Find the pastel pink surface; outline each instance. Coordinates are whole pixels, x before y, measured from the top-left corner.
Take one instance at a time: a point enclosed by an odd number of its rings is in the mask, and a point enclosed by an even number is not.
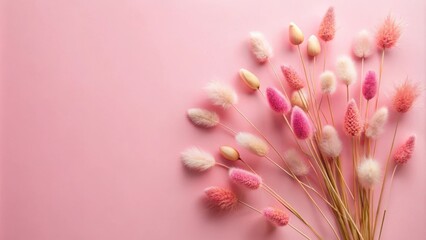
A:
[[[335,6],[337,35],[327,45],[331,71],[336,55],[349,54],[353,36],[363,28],[374,31],[390,12],[403,21],[403,34],[397,46],[386,53],[382,90],[382,103],[389,102],[393,86],[407,77],[424,85],[425,77],[424,64],[426,60],[424,17],[425,2],[377,1],[360,0],[352,4],[342,1],[323,1],[301,0],[296,3],[274,0],[266,3],[253,0],[220,1],[181,0],[177,1],[93,0],[1,0],[0,31],[0,92],[0,239],[10,240],[135,239],[300,239],[300,235],[288,228],[271,229],[262,216],[242,207],[229,215],[219,216],[211,214],[203,203],[203,188],[214,185],[227,187],[229,183],[226,171],[216,168],[201,175],[185,171],[179,159],[179,153],[188,146],[196,145],[212,152],[219,160],[218,147],[222,145],[235,145],[233,138],[221,128],[206,130],[192,126],[185,115],[187,108],[203,106],[216,110],[207,102],[202,87],[216,77],[236,87],[240,98],[239,106],[283,151],[293,143],[279,115],[273,114],[260,96],[247,93],[238,76],[238,69],[244,67],[254,72],[266,85],[278,87],[269,68],[256,62],[249,51],[248,32],[255,30],[263,32],[274,48],[273,62],[277,65],[290,64],[303,73],[296,49],[286,44],[288,23],[295,20],[306,36],[317,33],[319,24],[329,5]],[[389,209],[382,239],[422,239],[425,235],[426,208],[423,204],[426,200],[426,162],[421,159],[426,154],[424,92],[413,109],[402,117],[396,142],[404,141],[413,132],[417,133],[416,149],[410,162],[398,168],[391,199],[384,201]],[[297,185],[290,181],[272,166],[242,150],[241,155],[265,176],[263,180],[273,186],[301,211],[326,238],[332,238],[332,233],[318,213]],[[391,113],[390,123],[378,145],[378,161],[384,163],[395,123],[395,114]],[[244,191],[244,199],[259,208],[279,205],[265,194]],[[218,110],[223,120],[235,129],[247,131],[253,130],[230,108],[228,112]],[[335,108],[342,110],[336,115],[337,129],[342,129],[345,89],[340,84],[332,99]],[[365,69],[378,71],[379,53],[366,60]],[[358,83],[351,94],[359,93]],[[298,221],[295,225],[309,233]],[[341,135],[347,146],[349,140]],[[301,47],[304,53],[306,47],[304,42]]]

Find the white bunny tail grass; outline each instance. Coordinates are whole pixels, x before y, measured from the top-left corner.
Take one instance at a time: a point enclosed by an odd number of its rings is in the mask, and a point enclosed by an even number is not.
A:
[[[388,110],[386,107],[382,107],[375,112],[368,123],[365,131],[365,135],[369,138],[373,138],[374,139],[378,137],[383,131],[384,126],[386,123],[388,119]]]
[[[306,162],[298,152],[294,149],[290,149],[285,153],[286,157],[285,160],[290,170],[298,177],[305,176],[309,173],[309,168]]]
[[[368,158],[361,162],[359,166],[358,165],[357,173],[358,179],[361,185],[362,186],[367,189],[371,189],[372,188],[380,182],[381,176],[381,171],[379,163],[377,161]]]
[[[374,47],[374,41],[372,36],[370,32],[366,30],[361,30],[354,39],[352,49],[355,56],[359,58],[366,58],[370,56],[373,52]]]
[[[196,147],[192,147],[187,149],[181,153],[181,159],[184,165],[190,169],[200,171],[204,171],[212,167],[216,164],[216,162],[214,158],[211,154],[200,149]]]
[[[336,78],[335,74],[331,71],[324,71],[320,76],[320,80],[321,90],[323,94],[333,94],[336,90]]]
[[[219,117],[215,112],[199,108],[191,108],[187,110],[187,115],[191,122],[196,125],[201,127],[210,128],[216,126],[220,121]]]
[[[330,125],[326,125],[325,127],[324,125],[322,132],[322,137],[319,145],[322,153],[329,157],[333,157],[334,158],[339,156],[342,150],[342,143],[335,128],[334,127]]]
[[[268,144],[262,139],[252,134],[245,132],[239,132],[235,137],[236,140],[239,145],[245,148],[254,154],[255,154],[262,157],[267,155],[269,148]]]
[[[205,89],[209,98],[215,106],[216,105],[221,106],[224,108],[228,108],[233,105],[237,103],[238,99],[238,97],[234,89],[229,86],[217,81],[211,81],[205,88]]]
[[[348,86],[356,82],[357,77],[357,73],[353,60],[348,56],[341,56],[337,59],[336,70],[336,75],[344,84]]]
[[[250,33],[250,38],[251,48],[252,52],[258,61],[258,62],[263,63],[267,61],[272,55],[273,54],[271,46],[262,33],[254,31]]]

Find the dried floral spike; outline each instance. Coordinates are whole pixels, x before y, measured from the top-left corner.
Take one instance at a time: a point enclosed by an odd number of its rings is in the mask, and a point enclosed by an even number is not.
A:
[[[286,152],[286,156],[285,160],[287,165],[293,174],[294,173],[297,177],[306,176],[309,172],[309,167],[306,162],[298,152],[294,149],[291,149]]]
[[[291,125],[293,129],[294,133],[298,139],[304,140],[312,136],[313,131],[312,126],[305,112],[300,108],[296,106],[295,106],[292,111],[291,116]]]
[[[240,155],[238,151],[234,148],[229,146],[221,146],[220,148],[220,152],[223,158],[224,158],[231,161],[236,161],[240,159]]]
[[[299,75],[292,67],[286,66],[281,66],[281,69],[284,76],[291,89],[295,90],[299,90],[303,88],[304,87],[304,83],[302,79]]]
[[[291,98],[291,102],[293,106],[297,106],[306,111],[308,110],[309,106],[309,97],[307,93],[302,89],[301,91],[294,91],[292,94]],[[301,99],[301,94],[304,97],[302,98]],[[304,101],[305,98],[306,102]],[[305,104],[303,103],[305,102]],[[306,104],[306,106],[304,105]]]
[[[246,187],[253,190],[257,189],[261,186],[262,182],[262,178],[258,175],[242,169],[236,168],[230,168],[229,171],[229,176],[232,182]]]
[[[395,46],[401,35],[401,30],[400,26],[391,15],[388,15],[387,17],[379,28],[376,34],[376,44],[379,49],[389,49]]]
[[[308,56],[312,57],[316,57],[321,51],[321,46],[318,39],[315,35],[311,35],[308,39],[307,50]]]
[[[365,132],[366,137],[374,139],[378,137],[383,131],[383,128],[387,121],[388,117],[388,110],[386,107],[382,107],[375,112],[368,123]]]
[[[266,219],[270,222],[276,226],[285,226],[288,224],[289,220],[289,215],[283,211],[282,210],[270,207],[263,209],[263,214]]]
[[[322,153],[329,157],[335,158],[339,156],[342,150],[342,143],[338,135],[338,133],[334,127],[330,125],[327,125],[323,127],[322,132],[322,137],[319,146]]]
[[[250,33],[250,37],[251,49],[254,56],[255,56],[259,63],[264,63],[270,59],[268,58],[271,58],[273,53],[272,48],[271,46],[262,33],[254,31]]]
[[[408,112],[411,108],[414,102],[418,97],[420,93],[419,94],[419,89],[417,85],[407,80],[404,83],[397,87],[393,96],[392,101],[392,106],[395,111],[400,113],[404,113]]]
[[[319,38],[326,42],[331,40],[334,38],[335,34],[335,16],[334,9],[333,7],[329,7],[325,15],[324,16],[320,25],[318,34]]]
[[[209,98],[215,106],[216,105],[221,106],[226,109],[233,105],[237,103],[238,99],[237,95],[233,88],[220,82],[216,81],[211,81],[205,88],[206,91]]]
[[[352,49],[355,56],[359,58],[366,58],[370,56],[373,52],[373,39],[369,31],[365,30],[361,30],[354,39]]]
[[[372,159],[366,159],[362,161],[358,167],[357,172],[359,182],[364,188],[369,189],[373,188],[376,185],[380,182],[381,175],[381,171],[380,166],[378,162]]]
[[[190,119],[192,123],[198,126],[209,128],[216,126],[220,121],[219,117],[218,116],[215,112],[199,108],[191,108],[187,110],[187,115],[189,119]]]
[[[262,157],[266,156],[269,150],[268,144],[262,139],[252,134],[244,132],[239,132],[235,137],[238,144],[243,147],[247,149],[254,154]]]
[[[190,169],[200,171],[204,171],[212,167],[216,164],[216,162],[214,158],[211,154],[200,149],[195,147],[191,147],[181,153],[181,159],[184,165]]]
[[[290,103],[280,91],[274,88],[269,87],[266,89],[266,93],[269,104],[272,110],[278,113],[283,114],[287,114],[291,109],[291,105]]]
[[[292,21],[289,25],[289,38],[290,42],[294,45],[300,45],[304,40],[304,35],[300,28],[294,23]]]
[[[260,86],[260,82],[258,78],[252,73],[249,71],[245,69],[241,68],[239,72],[239,74],[241,78],[248,87],[253,90],[258,90]]]
[[[324,71],[320,76],[320,80],[321,90],[323,94],[333,94],[336,90],[336,78],[335,74],[331,71]]]
[[[348,56],[341,56],[337,59],[336,70],[336,75],[344,84],[348,86],[356,82],[357,76],[357,72],[354,63],[350,57]]]
[[[376,75],[374,71],[368,71],[366,75],[365,79],[363,83],[362,89],[362,93],[364,97],[366,100],[370,100],[375,97],[375,96],[377,92],[377,82]]]
[[[362,124],[360,114],[354,99],[353,99],[349,101],[345,114],[344,123],[344,127],[345,133],[352,137],[359,136],[361,132],[362,128]]]
[[[211,207],[217,210],[223,211],[227,211],[231,210],[236,207],[238,203],[238,199],[235,193],[228,189],[220,187],[213,186],[205,189],[204,188],[204,192],[206,196],[208,202]]]
[[[415,136],[410,136],[402,145],[398,147],[393,156],[393,160],[394,160],[396,164],[404,164],[408,162],[412,157],[414,151],[415,143]]]

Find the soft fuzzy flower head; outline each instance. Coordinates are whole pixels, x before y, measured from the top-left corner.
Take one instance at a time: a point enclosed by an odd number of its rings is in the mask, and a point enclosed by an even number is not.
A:
[[[232,182],[237,183],[235,184],[241,185],[248,188],[253,190],[257,189],[261,186],[262,182],[262,178],[258,175],[242,169],[238,168],[230,168],[229,171],[229,176]]]
[[[269,87],[266,89],[266,93],[269,104],[272,110],[278,113],[283,114],[287,114],[291,109],[291,105],[288,99],[278,90],[274,88]]]
[[[338,135],[338,133],[334,127],[330,125],[327,125],[323,127],[322,132],[322,137],[319,146],[322,153],[329,157],[335,158],[339,156],[342,150],[342,143]]]
[[[285,154],[286,158],[285,159],[287,165],[293,174],[294,173],[297,177],[306,176],[309,172],[309,167],[306,162],[298,152],[294,149],[289,149]]]
[[[376,34],[376,44],[379,49],[388,49],[394,47],[401,35],[401,30],[400,26],[391,15],[388,15],[387,17],[378,29],[378,30]]]
[[[304,35],[300,28],[294,23],[292,21],[289,25],[289,38],[290,42],[294,45],[300,45],[304,40]]]
[[[217,81],[211,81],[205,88],[206,91],[209,98],[215,106],[216,105],[221,106],[224,108],[228,108],[233,105],[237,103],[238,99],[238,97],[234,89],[227,85]]]
[[[392,106],[395,111],[400,113],[404,113],[408,112],[411,108],[414,102],[418,97],[420,93],[417,84],[415,84],[407,80],[405,82],[396,88],[394,94],[392,98]]]
[[[296,106],[295,106],[292,111],[291,116],[291,125],[294,132],[294,133],[298,139],[304,140],[312,136],[313,131],[311,123],[308,118],[305,112],[300,108]]]
[[[385,107],[381,107],[383,108],[378,109],[373,115],[367,125],[365,132],[366,137],[376,139],[383,131],[383,129],[388,119],[388,109]]]
[[[199,108],[191,108],[187,110],[187,115],[191,122],[196,125],[201,127],[210,128],[216,126],[220,121],[219,117],[215,112]]]
[[[318,39],[315,35],[311,35],[308,40],[307,48],[307,52],[310,57],[314,57],[321,53],[321,47],[320,43]]]
[[[269,60],[270,56],[271,58],[273,53],[271,46],[262,33],[253,31],[254,32],[250,32],[250,37],[251,49],[253,54],[260,63],[263,63]]]
[[[395,164],[404,164],[408,162],[412,157],[414,151],[415,143],[415,136],[410,136],[402,145],[397,148],[393,156],[393,160],[397,163]]]
[[[354,99],[353,99],[349,101],[345,114],[344,123],[344,127],[345,133],[352,137],[359,136],[362,130],[362,123],[359,111]]]
[[[366,30],[361,30],[354,39],[352,49],[355,56],[359,58],[366,58],[370,56],[373,52],[373,47],[374,43],[373,38],[370,33],[370,32]]]
[[[334,9],[333,7],[329,7],[326,13],[323,18],[319,28],[318,34],[319,38],[326,42],[331,40],[334,38],[335,34],[335,16]]]
[[[336,76],[347,86],[352,84],[356,82],[357,77],[357,73],[353,60],[348,56],[341,56],[337,59],[336,68]]]
[[[234,148],[229,146],[221,146],[220,148],[220,152],[223,158],[224,158],[231,161],[235,161],[240,160],[240,155],[238,151]]]
[[[366,100],[370,100],[375,97],[375,96],[377,92],[377,82],[376,75],[374,71],[368,71],[366,75],[365,79],[363,83],[362,89],[362,93],[364,97]]]
[[[381,171],[380,166],[378,162],[372,159],[365,159],[359,165],[357,170],[357,174],[359,182],[364,188],[369,189],[373,188],[376,185],[380,182],[381,175]]]
[[[184,165],[190,169],[200,171],[204,171],[212,167],[216,164],[216,162],[214,158],[211,154],[200,149],[195,147],[191,147],[181,153],[181,159]]]
[[[333,94],[336,90],[336,78],[335,74],[331,71],[327,71],[329,70],[325,71],[320,75],[320,80],[321,90],[323,94]]]
[[[262,139],[252,134],[245,132],[239,132],[235,137],[238,144],[243,147],[245,148],[254,154],[262,157],[266,156],[269,150],[269,147],[267,143]]]
[[[260,86],[260,82],[256,75],[247,70],[242,68],[241,70],[240,68],[239,74],[241,78],[248,87],[253,90],[258,90]]]
[[[281,69],[284,76],[291,89],[295,90],[299,90],[303,88],[304,86],[304,82],[297,72],[291,67],[287,66],[281,66]]]
[[[306,91],[305,92],[303,88],[301,91],[294,91],[291,96],[291,102],[293,106],[297,106],[305,110],[306,112],[309,108],[309,97]]]
[[[270,207],[263,209],[263,215],[268,221],[276,226],[285,226],[288,224],[289,220],[290,219],[288,214],[283,211],[282,210]]]
[[[232,210],[232,209],[236,207],[238,203],[238,199],[235,193],[232,191],[228,189],[220,187],[213,186],[205,189],[204,190],[205,195],[208,202],[211,207],[217,210],[224,211]]]

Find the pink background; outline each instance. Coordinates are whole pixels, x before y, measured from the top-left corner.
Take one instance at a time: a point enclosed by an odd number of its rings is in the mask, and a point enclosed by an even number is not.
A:
[[[210,80],[218,78],[235,86],[240,96],[240,108],[284,151],[290,143],[282,139],[289,136],[280,119],[272,113],[257,94],[251,95],[238,79],[237,70],[242,67],[250,69],[262,79],[263,87],[276,84],[268,67],[257,65],[248,50],[247,39],[248,31],[262,30],[275,48],[275,63],[290,63],[301,70],[295,49],[287,45],[287,24],[294,20],[308,36],[317,31],[319,22],[328,6],[335,6],[338,30],[335,40],[329,45],[331,68],[337,55],[349,52],[352,38],[362,27],[374,31],[379,23],[390,12],[402,21],[404,32],[398,47],[386,54],[382,102],[387,101],[395,84],[408,77],[418,82],[425,81],[425,2],[361,0],[351,4],[343,1],[269,1],[239,0],[235,1],[213,0],[145,1],[136,0],[104,1],[86,0],[2,0],[0,7],[1,82],[0,195],[0,240],[77,239],[301,239],[291,228],[272,229],[256,214],[245,208],[225,216],[217,216],[207,211],[201,200],[203,188],[212,185],[227,186],[226,171],[214,169],[203,174],[194,174],[184,169],[179,159],[179,152],[194,144],[212,152],[217,156],[217,148],[223,144],[235,145],[232,137],[220,128],[208,131],[193,127],[184,115],[187,108],[199,106],[210,107],[201,88]],[[421,239],[425,237],[426,163],[422,157],[425,153],[425,123],[424,98],[420,98],[414,110],[403,118],[396,144],[415,131],[418,137],[418,147],[412,162],[398,171],[389,205],[390,210],[382,239]],[[242,151],[244,157],[265,175],[265,179],[299,209],[329,239],[333,238],[328,227],[297,186],[270,165]],[[244,192],[245,200],[260,208],[268,205],[279,206],[263,192]],[[223,121],[239,130],[253,131],[234,111],[220,111]],[[389,128],[379,146],[378,159],[383,162],[389,147],[391,132],[395,124],[393,116]],[[367,69],[377,70],[379,57],[377,53],[365,63]],[[340,93],[334,97],[335,107],[342,106],[343,88],[340,84]],[[293,223],[303,229],[298,221]]]

